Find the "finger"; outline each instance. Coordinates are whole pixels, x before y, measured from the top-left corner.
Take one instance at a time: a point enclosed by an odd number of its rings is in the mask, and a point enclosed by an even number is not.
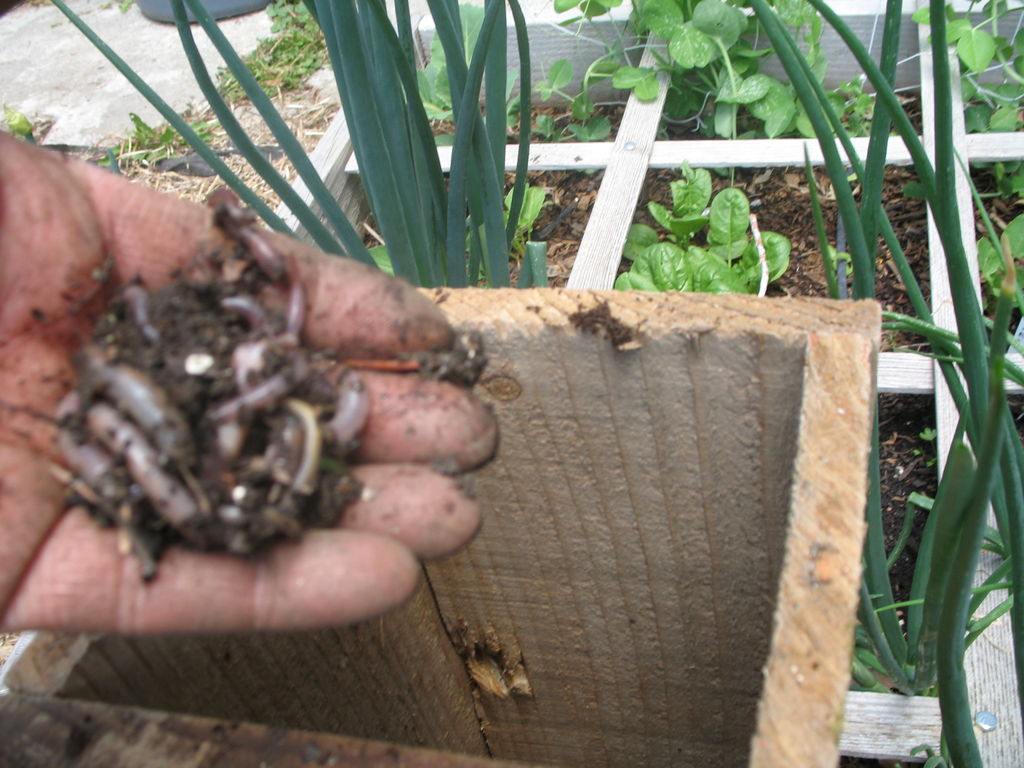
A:
[[[361,372],[370,400],[368,419],[360,437],[361,442],[354,458],[363,463],[435,463],[444,470],[454,472],[468,470],[487,462],[495,453],[498,437],[498,427],[492,411],[469,391],[445,382],[426,381],[418,377],[366,372]]]
[[[454,337],[453,330],[438,307],[423,294],[408,283],[352,259],[329,256],[293,238],[267,231],[266,236],[290,263],[295,264],[307,296],[307,321],[303,330],[307,342],[314,347],[336,350],[350,357],[388,358],[407,352],[451,347]]]
[[[42,542],[64,510],[64,491],[50,475],[45,460],[35,454],[7,446],[0,446],[0,570],[0,617],[2,615],[21,578]]]
[[[401,542],[421,558],[437,558],[451,554],[465,545],[479,529],[480,521],[479,507],[455,478],[445,476],[416,465],[369,465],[353,468],[352,474],[365,487],[361,499],[346,506],[338,523],[347,530],[356,530],[388,536]]]
[[[5,222],[18,221],[19,227],[4,227],[4,253],[37,253],[36,235],[46,231],[49,242],[44,255],[54,261],[53,268],[64,268],[70,254],[79,253],[74,272],[60,283],[91,288],[96,282],[91,275],[108,252],[116,261],[115,281],[122,283],[139,276],[151,291],[167,283],[176,270],[190,263],[212,223],[208,208],[153,191],[98,168],[0,136],[0,215]],[[401,352],[450,346],[453,332],[437,307],[410,285],[352,260],[329,256],[288,236],[266,231],[267,238],[297,267],[306,291],[310,319],[305,330],[312,346],[342,349],[352,357],[391,357]],[[53,295],[54,270],[39,268],[26,275],[48,290],[22,291],[20,295]],[[31,316],[25,307],[4,304],[4,313],[19,311],[19,317]],[[15,189],[13,180],[30,185],[29,189]]]
[[[356,531],[314,531],[297,542],[283,543],[252,559],[171,548],[160,561],[158,576],[148,584],[140,579],[138,562],[117,552],[117,531],[97,528],[84,512],[76,509],[65,515],[43,547],[1,623],[7,629],[56,629],[134,633],[215,632],[298,629],[334,626],[362,621],[393,609],[413,594],[421,568],[408,549],[392,539]]]

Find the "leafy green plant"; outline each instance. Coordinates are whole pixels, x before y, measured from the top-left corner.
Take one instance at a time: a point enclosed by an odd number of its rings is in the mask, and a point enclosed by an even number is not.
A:
[[[772,49],[753,47],[760,31],[757,21],[742,10],[746,4],[737,0],[645,0],[634,5],[634,28],[641,33],[649,32],[667,41],[667,56],[659,56],[658,68],[670,74],[670,85],[665,104],[665,118],[676,121],[692,121],[707,135],[730,137],[761,135],[775,137],[795,130],[798,111],[793,91],[789,85],[759,71],[761,61]],[[805,54],[823,75],[825,63],[820,51],[820,19],[803,0],[779,0],[775,5],[784,21],[800,31],[805,47]],[[614,87],[631,90],[642,100],[653,99],[659,90],[655,69],[622,62],[611,73]],[[578,7],[587,16],[597,15],[600,7],[588,0],[575,3],[556,4],[556,8]]]
[[[961,65],[963,98],[965,105],[965,122],[969,132],[994,132],[1019,130],[1024,124],[1020,111],[1020,104],[1024,96],[1024,35],[1016,34],[1012,40],[1001,34],[999,21],[1012,13],[1020,13],[1019,6],[1003,0],[992,0],[983,3],[973,1],[959,15],[949,4],[944,7],[947,41],[954,45]],[[920,24],[928,25],[932,9],[922,6],[912,17]]]
[[[1004,278],[1006,265],[1001,245],[998,241],[994,242],[991,238],[986,237],[977,242],[979,267],[987,297],[993,302],[997,297],[1000,286]],[[1024,214],[1020,214],[1008,224],[1003,233],[1010,252],[1015,259],[1024,258]]]
[[[1022,372],[1005,360],[1010,315],[1020,293],[1007,236],[992,243],[1006,264],[996,297],[994,319],[987,321],[972,288],[975,280],[962,238],[956,201],[951,68],[947,50],[948,20],[942,0],[930,2],[935,149],[933,163],[897,98],[893,82],[898,54],[901,2],[887,2],[880,62],[876,63],[848,25],[822,0],[808,0],[845,43],[877,93],[866,160],[862,162],[840,118],[792,36],[765,0],[751,0],[752,7],[776,50],[817,135],[849,241],[848,248],[854,263],[853,297],[872,298],[879,233],[889,248],[917,317],[890,317],[882,328],[924,335],[961,417],[924,532],[903,622],[895,612],[881,512],[877,418],[870,462],[867,525],[858,640],[859,659],[871,658],[883,672],[875,676],[884,688],[907,694],[938,694],[943,721],[944,755],[929,757],[936,766],[944,758],[954,766],[981,766],[963,665],[964,649],[995,616],[1008,611],[1013,631],[1019,691],[1024,694],[1024,452],[1007,402],[1003,377],[1019,378]],[[907,147],[938,232],[949,273],[957,334],[937,326],[880,203],[889,129],[895,129]],[[1008,590],[999,608],[973,621],[982,599],[972,584],[981,548],[996,548],[1006,559],[982,590]],[[838,150],[837,137],[861,190],[855,198],[850,172]],[[985,517],[990,504],[997,522],[997,535],[992,537]]]
[[[323,35],[311,11],[299,0],[277,0],[265,9],[272,20],[272,37],[260,40],[255,50],[243,59],[262,89],[271,92],[296,88],[311,75],[326,65],[328,56]],[[218,73],[218,89],[225,98],[230,101],[246,97],[245,91],[229,69],[225,68]]]
[[[454,111],[445,50],[439,36],[435,36],[431,43],[430,58],[425,68],[417,70],[416,74],[420,93],[428,118],[441,122],[453,120]],[[478,5],[462,4],[459,7],[462,29],[464,50],[469,54],[474,50],[484,21],[484,9]],[[515,69],[509,69],[506,78],[506,112],[508,127],[513,126],[518,118],[519,102],[511,97],[517,74]],[[451,138],[446,134],[439,138],[439,143],[444,143]]]
[[[610,76],[614,70],[613,57],[607,55],[591,63],[584,75],[580,92],[574,96],[564,91],[573,80],[573,65],[568,59],[557,60],[551,65],[545,79],[533,85],[541,101],[548,101],[555,95],[562,97],[569,105],[568,120],[560,121],[550,115],[540,114],[534,120],[533,131],[547,141],[558,141],[572,139],[583,142],[605,140],[611,132],[611,124],[607,117],[595,113],[595,105],[589,94],[590,85],[597,80]]]
[[[547,199],[548,193],[544,188],[536,186],[530,186],[526,189],[512,241],[512,254],[520,261],[525,257],[527,242],[528,242],[536,221],[545,206],[552,204]],[[513,191],[510,190],[505,199],[506,216],[506,223],[510,215]]]
[[[23,113],[5,104],[4,103],[3,108],[4,119],[10,133],[34,144],[34,126],[31,120]]]
[[[653,201],[648,204],[648,210],[656,221],[669,232],[662,242],[657,232],[646,225],[633,225],[627,237],[624,256],[633,262],[631,268],[616,279],[615,288],[622,289],[695,291],[713,293],[757,293],[761,287],[781,276],[788,267],[791,244],[787,238],[775,232],[762,232],[760,246],[756,237],[751,237],[750,206],[746,195],[736,187],[726,188],[713,197],[711,174],[705,169],[692,169],[686,163],[682,167],[682,178],[670,184],[673,202],[672,211]],[[695,243],[699,234],[704,245]]]
[[[177,155],[189,145],[174,127],[167,123],[154,127],[149,125],[137,113],[128,113],[134,127],[128,137],[117,145],[113,152],[114,156],[120,161],[129,161],[147,165]],[[189,123],[189,127],[205,142],[211,141],[217,125],[216,121],[194,121]]]

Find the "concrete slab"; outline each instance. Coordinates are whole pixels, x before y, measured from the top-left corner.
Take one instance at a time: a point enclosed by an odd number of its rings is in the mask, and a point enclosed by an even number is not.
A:
[[[25,113],[31,120],[50,119],[55,121],[46,142],[94,146],[126,135],[133,127],[128,113],[135,112],[150,124],[163,122],[158,114],[54,5],[21,6],[0,17],[0,102]],[[200,103],[202,98],[181,47],[176,27],[148,20],[135,5],[121,13],[115,0],[72,0],[68,4],[176,110],[183,110],[191,103]],[[218,25],[240,53],[251,52],[260,37],[270,36],[271,20],[263,11],[221,21]],[[194,34],[207,66],[213,71],[223,63],[200,28],[194,26]]]

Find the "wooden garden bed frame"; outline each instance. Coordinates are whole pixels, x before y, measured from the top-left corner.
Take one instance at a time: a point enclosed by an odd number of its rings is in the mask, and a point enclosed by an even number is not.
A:
[[[630,97],[614,142],[541,144],[530,147],[530,170],[563,170],[606,169],[568,284],[569,289],[611,289],[622,248],[637,205],[641,185],[648,168],[675,168],[685,161],[696,167],[758,167],[803,165],[805,148],[814,164],[824,163],[817,142],[800,139],[751,140],[655,141],[667,85],[664,76],[658,99],[645,103]],[[845,726],[840,743],[842,754],[885,759],[911,760],[910,750],[921,744],[938,745],[941,720],[936,699],[852,692],[848,695]],[[1004,616],[967,652],[967,663],[974,710],[995,713],[999,724],[994,730],[978,732],[982,753],[988,768],[1017,766],[1024,739],[1016,690],[1009,619]],[[934,362],[912,353],[888,352],[880,354],[877,375],[878,392],[935,395],[940,462],[944,462],[956,424],[956,410]],[[577,75],[604,50],[600,42],[621,32],[594,33],[603,25],[624,24],[622,17],[589,25],[586,33],[598,42],[583,41],[566,51],[565,34],[552,22],[534,22],[531,38],[535,78],[541,78],[553,60],[570,57]],[[358,170],[340,117],[317,151],[316,158],[356,221],[366,214],[358,184]],[[909,18],[909,6],[903,26],[901,63],[896,81],[901,84],[920,83],[925,113],[924,143],[931,153],[934,142],[931,133],[933,106],[930,53],[925,32]],[[965,135],[962,111],[958,109],[956,152],[970,162],[1014,161],[1024,158],[1024,133]],[[942,249],[929,212],[932,304],[937,323],[955,329]],[[885,3],[839,2],[831,4],[865,40],[880,44],[880,15]],[[966,179],[958,172],[957,200],[961,208],[965,247],[976,264],[973,204]],[[850,55],[830,58],[830,81],[837,84],[856,76]],[[899,137],[891,139],[887,159],[889,165],[910,164],[910,156]],[[984,552],[978,575],[979,582],[998,565],[995,557]],[[420,26],[421,56],[428,56],[431,32],[428,19]],[[822,45],[842,51],[841,43],[826,28]],[[508,149],[506,169],[514,169],[514,146]],[[859,152],[866,152],[867,139],[853,139]],[[996,599],[993,594],[981,609],[986,612]],[[652,61],[651,49],[644,50],[644,64]],[[441,149],[442,164],[448,163],[449,151]],[[1009,385],[1009,391],[1023,391],[1017,385]]]

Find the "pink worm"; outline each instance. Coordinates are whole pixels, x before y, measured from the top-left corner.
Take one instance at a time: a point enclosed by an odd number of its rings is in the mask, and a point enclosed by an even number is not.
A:
[[[369,412],[369,397],[361,377],[355,372],[350,370],[343,377],[338,388],[338,397],[334,417],[326,424],[338,446],[344,446],[354,440],[365,425]]]
[[[157,452],[139,429],[110,406],[103,403],[97,403],[89,408],[86,414],[86,423],[91,433],[115,454],[122,454],[129,472],[161,515],[173,525],[179,527],[196,516],[199,512],[196,502],[184,486],[160,468]]]

